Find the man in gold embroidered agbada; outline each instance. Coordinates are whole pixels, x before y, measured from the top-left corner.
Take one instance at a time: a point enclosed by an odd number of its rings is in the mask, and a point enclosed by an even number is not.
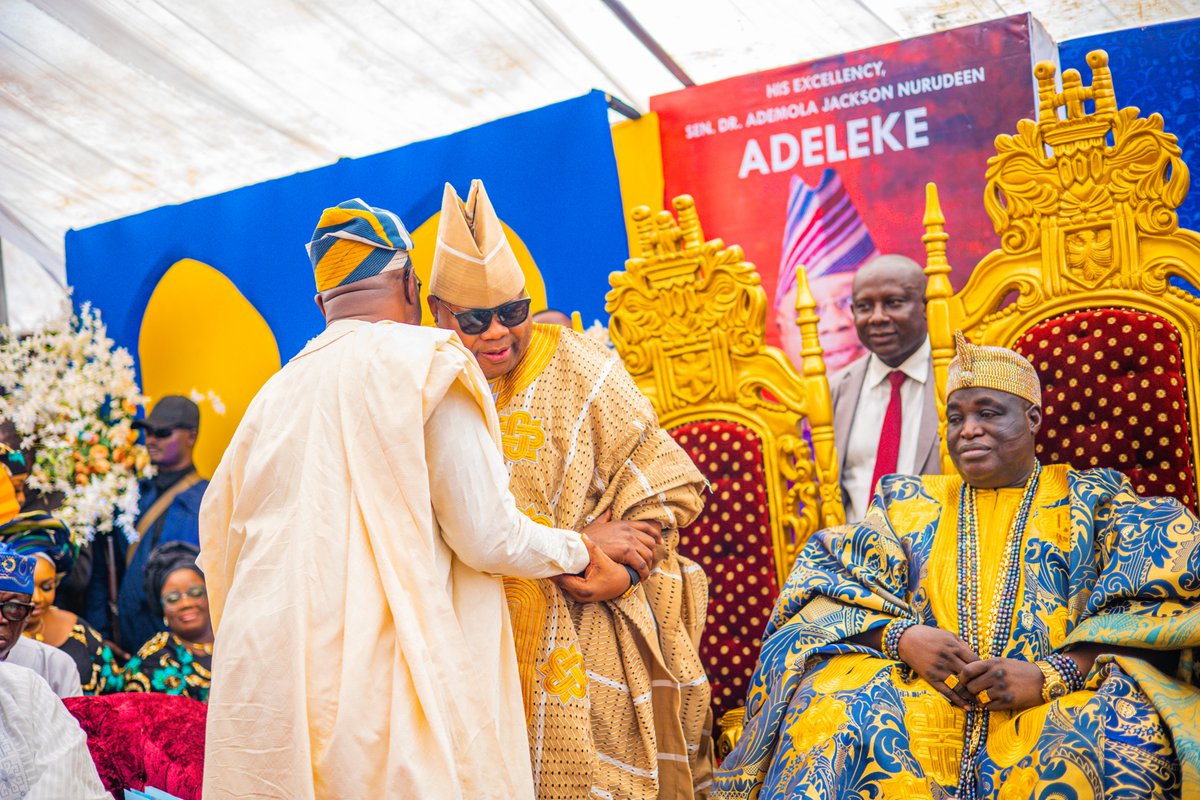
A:
[[[1180,652],[1200,645],[1200,520],[1171,498],[1139,498],[1119,472],[1039,465],[1033,439],[1041,423],[1041,390],[1033,367],[1013,350],[973,346],[960,336],[947,387],[947,444],[959,476],[885,476],[863,523],[819,531],[802,552],[773,613],[749,696],[745,731],[716,777],[716,798],[930,797],[941,798],[1118,797],[1158,798],[1200,796],[1200,694],[1193,660]]]
[[[697,650],[707,606],[707,581],[699,566],[676,554],[677,530],[699,514],[704,480],[687,456],[659,426],[652,407],[612,352],[568,328],[531,323],[525,279],[480,181],[474,181],[465,204],[446,186],[430,289],[430,308],[439,326],[456,331],[476,357],[491,385],[501,422],[503,449],[518,507],[537,521],[581,528],[595,521],[639,528],[643,546],[609,554],[631,567],[630,580],[583,598],[547,580],[505,579],[526,708],[531,759],[538,797],[551,800],[597,797],[644,798],[703,798],[711,778],[709,687]],[[604,531],[591,527],[587,534],[604,548]]]

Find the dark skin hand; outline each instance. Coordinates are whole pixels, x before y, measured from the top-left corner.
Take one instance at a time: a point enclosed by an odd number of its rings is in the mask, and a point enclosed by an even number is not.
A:
[[[1044,677],[1038,667],[1027,661],[1004,658],[977,661],[964,667],[959,678],[968,684],[968,689],[973,695],[986,689],[992,701],[985,707],[991,710],[1021,710],[1042,704]],[[1134,648],[1082,643],[1066,653],[1076,665],[1081,675],[1087,676],[1097,657],[1103,654],[1124,655],[1148,661],[1165,672],[1171,672],[1172,654]]]
[[[599,546],[592,541],[589,535],[583,534],[583,540],[589,553],[590,561],[582,576],[568,575],[559,576],[553,579],[568,597],[578,602],[600,602],[614,599],[624,593],[631,585],[630,576],[625,568],[608,557]]]
[[[625,520],[611,521],[611,510],[606,510],[582,531],[611,558],[618,563],[631,566],[644,581],[655,565],[657,549],[662,543],[661,527],[658,522]]]
[[[965,685],[968,692],[973,698],[986,689],[991,700],[985,707],[989,710],[1021,710],[1041,704],[1044,678],[1040,669],[1031,662],[1008,658],[993,658],[973,662],[964,666],[959,674],[960,688]]]
[[[902,661],[910,667],[955,706],[966,710],[976,704],[973,696],[960,685],[953,690],[946,685],[945,678],[958,672],[969,664],[980,661],[978,657],[956,634],[931,626],[918,625],[908,628],[902,635],[899,644],[899,654]],[[882,628],[848,638],[851,642],[882,650]]]

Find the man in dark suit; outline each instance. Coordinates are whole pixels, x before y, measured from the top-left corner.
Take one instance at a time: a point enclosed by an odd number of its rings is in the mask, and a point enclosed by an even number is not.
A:
[[[152,612],[145,595],[144,567],[149,554],[161,544],[178,540],[199,545],[198,509],[208,483],[196,471],[193,456],[200,420],[199,407],[186,396],[164,396],[145,419],[136,421],[133,427],[145,430],[147,450],[158,473],[140,484],[139,515],[136,523],[137,541],[129,545],[121,535],[112,536],[113,548],[101,547],[94,551],[95,563],[88,591],[87,619],[107,638],[112,637],[121,648],[133,653],[152,636],[166,627],[162,619]],[[109,604],[115,600],[120,630],[113,630]],[[108,596],[113,588],[118,588],[116,599]],[[110,552],[113,559],[111,570],[108,561]]]
[[[860,520],[865,514],[880,475],[892,473],[929,474],[940,473],[934,379],[927,329],[924,272],[916,262],[900,255],[883,255],[864,265],[856,275],[852,289],[852,311],[858,336],[869,353],[832,375],[830,380],[834,414],[835,439],[848,522]]]

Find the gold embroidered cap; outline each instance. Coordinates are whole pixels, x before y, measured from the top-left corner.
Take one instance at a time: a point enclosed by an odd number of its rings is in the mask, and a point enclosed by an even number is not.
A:
[[[947,399],[956,390],[968,388],[989,388],[1015,395],[1041,407],[1042,403],[1040,381],[1034,368],[1028,360],[1013,350],[992,346],[980,346],[970,343],[960,329],[955,334],[956,353],[949,365],[946,391]]]
[[[493,308],[514,299],[525,287],[524,275],[481,180],[475,178],[472,182],[466,203],[462,202],[449,182],[445,187],[431,274],[429,293],[452,304],[467,308]]]

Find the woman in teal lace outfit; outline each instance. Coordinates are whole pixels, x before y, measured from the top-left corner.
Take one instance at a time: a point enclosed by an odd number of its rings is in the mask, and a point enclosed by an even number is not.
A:
[[[162,613],[168,630],[157,634],[144,644],[126,666],[124,672],[124,690],[131,692],[155,692],[185,696],[207,702],[210,685],[213,635],[203,574],[196,565],[197,548],[184,542],[170,542],[156,549],[145,564],[146,595],[153,609]]]

